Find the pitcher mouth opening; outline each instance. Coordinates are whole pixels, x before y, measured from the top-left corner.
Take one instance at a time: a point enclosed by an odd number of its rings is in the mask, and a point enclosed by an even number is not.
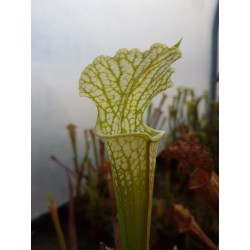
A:
[[[156,130],[150,127],[146,126],[148,131],[142,132],[132,132],[116,134],[111,134],[109,135],[101,133],[101,131],[97,129],[96,128],[96,132],[95,130],[97,136],[104,139],[110,139],[120,137],[137,136],[142,137],[146,140],[150,141],[151,142],[156,142],[158,141],[164,136],[165,132],[165,131],[160,130]]]

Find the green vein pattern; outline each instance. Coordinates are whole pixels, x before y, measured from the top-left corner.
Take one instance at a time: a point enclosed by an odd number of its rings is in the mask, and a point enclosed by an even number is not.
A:
[[[114,57],[104,56],[99,56],[82,72],[79,83],[79,89],[80,95],[88,97],[94,101],[98,110],[98,114],[95,131],[97,135],[104,139],[108,152],[112,169],[112,176],[115,188],[116,197],[121,235],[122,250],[149,250],[149,244],[150,228],[155,162],[159,140],[165,131],[158,131],[147,126],[143,120],[143,114],[146,108],[155,96],[162,91],[172,86],[171,77],[173,70],[170,65],[182,56],[179,49],[180,41],[176,44],[172,48],[162,44],[153,44],[148,51],[141,52],[137,49],[128,50],[126,49],[121,49],[116,53]]]

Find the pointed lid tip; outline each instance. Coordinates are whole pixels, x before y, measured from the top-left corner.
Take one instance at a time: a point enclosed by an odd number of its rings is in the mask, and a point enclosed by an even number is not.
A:
[[[183,37],[173,46],[179,48],[180,45],[183,39]]]

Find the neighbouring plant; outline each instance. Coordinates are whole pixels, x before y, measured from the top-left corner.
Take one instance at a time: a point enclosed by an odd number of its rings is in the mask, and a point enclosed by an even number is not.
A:
[[[206,91],[200,96],[195,95],[195,89],[184,87],[178,87],[176,93],[171,98],[164,93],[160,102],[156,108],[152,102],[148,110],[147,124],[156,126],[157,128],[166,129],[168,135],[167,140],[158,157],[156,172],[156,178],[154,190],[153,222],[151,246],[152,244],[152,250],[163,249],[171,249],[176,242],[180,248],[195,249],[195,243],[207,249],[215,249],[216,245],[212,242],[218,242],[218,215],[219,189],[218,185],[219,181],[218,147],[219,123],[219,104],[218,100],[210,100]],[[191,210],[191,214],[199,226],[199,228],[191,228],[187,227],[188,230],[180,230],[177,221],[172,220],[175,214],[170,211],[178,211],[174,209],[178,204],[182,204],[187,208]],[[178,223],[186,223],[183,215]],[[168,107],[164,106],[164,102],[168,102]],[[196,234],[189,230],[195,230]]]
[[[146,125],[143,120],[143,114],[153,98],[162,91],[172,86],[171,77],[173,70],[170,65],[182,56],[179,48],[180,42],[172,47],[168,47],[162,44],[153,44],[148,51],[141,52],[137,49],[128,50],[124,49],[120,49],[114,57],[102,56],[97,57],[82,73],[79,83],[79,87],[80,95],[86,96],[93,100],[97,106],[98,110],[98,114],[95,131],[98,136],[105,140],[111,164],[113,181],[115,190],[120,228],[121,238],[121,246],[122,250],[148,250],[150,231],[153,187],[154,181],[155,162],[159,140],[163,136],[165,132],[156,130]]]
[[[216,167],[218,167],[219,147],[219,100],[210,100],[206,90],[201,96],[197,96],[194,89],[186,87],[178,87],[176,93],[171,98],[164,93],[158,107],[154,107],[153,103],[150,104],[147,116],[147,124],[151,126],[153,125],[160,129],[165,129],[168,136],[164,147],[167,147],[177,140],[185,137],[185,139],[197,138],[203,145],[207,146],[213,155]],[[168,106],[166,107],[162,105],[168,100]]]
[[[186,236],[178,240],[178,247],[182,248],[181,243],[186,246],[193,242],[200,245],[205,249],[212,250],[217,249],[216,242],[218,243],[218,219],[219,197],[219,179],[217,169],[216,156],[208,146],[207,140],[202,140],[212,133],[216,139],[216,126],[207,133],[205,127],[213,124],[207,125],[198,131],[190,128],[185,118],[175,130],[179,138],[169,142],[158,156],[157,161],[159,167],[157,167],[155,192],[156,198],[155,203],[156,213],[154,218],[154,222],[158,227],[153,229],[157,231],[157,235],[161,235],[161,239],[177,230],[179,236]],[[178,209],[180,204],[190,209],[190,216],[186,217],[183,209]],[[157,241],[157,247],[151,250],[162,248]],[[204,133],[206,137],[200,137],[200,133]],[[193,247],[190,249],[197,249]]]
[[[211,152],[218,158],[218,144],[219,122],[218,123],[219,115],[219,104],[218,100],[210,100],[207,91],[202,95],[197,97],[195,93],[194,89],[190,88],[179,87],[177,90],[177,94],[173,96],[171,105],[169,105],[168,110],[168,123],[167,130],[169,133],[167,140],[167,145],[171,144],[174,141],[184,136],[186,137],[196,137],[205,145],[210,148]],[[218,163],[218,159],[215,159],[217,165]]]
[[[72,172],[71,172],[69,168],[59,161],[56,157],[52,156],[51,159],[57,163],[65,172],[67,176],[68,186],[69,197],[68,206],[68,228],[69,248],[71,250],[77,250],[78,248],[77,237],[77,233],[75,219],[75,211],[74,196],[73,183],[71,177]],[[61,235],[60,239],[58,236],[60,248],[60,250],[64,250],[66,248],[62,248],[62,243],[63,233],[59,234],[59,232],[57,224],[58,224],[53,215],[53,210],[50,209],[50,211],[51,217],[57,233],[57,235]],[[53,205],[52,208],[56,206],[55,205],[52,195],[49,195],[49,200],[50,204],[49,208],[51,208],[51,205]],[[59,220],[58,216],[56,220]],[[78,190],[77,187],[76,190]]]
[[[48,195],[49,207],[49,211],[51,215],[52,220],[54,225],[57,236],[58,241],[60,250],[67,250],[67,246],[65,240],[65,239],[60,222],[58,214],[58,210],[54,200],[52,196],[50,195]]]
[[[72,148],[73,156],[73,168],[64,164],[54,156],[50,157],[65,173],[67,178],[69,195],[68,206],[68,234],[66,238],[68,243],[64,238],[60,225],[59,219],[55,212],[56,206],[51,195],[49,201],[49,209],[57,235],[60,235],[58,242],[61,250],[64,250],[67,245],[67,249],[74,250],[78,249],[77,229],[81,229],[84,225],[78,223],[79,213],[84,213],[85,218],[94,226],[98,222],[103,232],[110,235],[114,234],[114,243],[115,247],[119,248],[119,234],[116,215],[117,213],[114,194],[109,161],[106,160],[105,155],[104,142],[96,139],[93,129],[85,130],[83,131],[85,146],[85,154],[80,162],[78,158],[77,139],[76,125],[70,123],[67,128]],[[105,224],[112,224],[114,228],[105,228]],[[62,238],[66,243],[62,245]]]

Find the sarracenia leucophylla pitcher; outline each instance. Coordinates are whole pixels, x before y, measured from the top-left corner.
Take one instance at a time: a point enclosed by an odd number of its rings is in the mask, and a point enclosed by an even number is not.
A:
[[[85,68],[81,75],[79,83],[79,89],[80,95],[88,97],[94,101],[98,110],[98,115],[95,129],[96,135],[104,139],[111,164],[113,181],[115,190],[121,237],[121,246],[122,250],[149,250],[149,242],[151,218],[153,186],[154,181],[155,163],[158,147],[158,142],[165,132],[156,130],[146,125],[143,120],[143,113],[155,96],[159,93],[172,86],[171,76],[174,71],[170,65],[182,56],[179,49],[180,41],[177,44],[172,47],[168,47],[162,44],[153,44],[148,51],[141,52],[137,49],[128,50],[124,49],[118,50],[114,57],[104,56],[97,57],[93,62]]]

